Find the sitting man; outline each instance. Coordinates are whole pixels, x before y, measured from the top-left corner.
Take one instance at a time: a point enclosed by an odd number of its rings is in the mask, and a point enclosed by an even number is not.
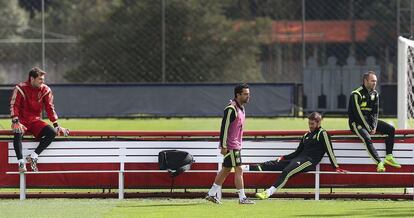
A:
[[[18,161],[19,172],[23,173],[27,171],[23,157],[22,148],[22,143],[24,132],[29,132],[35,136],[35,138],[40,140],[38,147],[29,155],[26,157],[26,161],[30,164],[33,171],[38,171],[37,165],[38,157],[52,142],[55,138],[56,135],[61,135],[68,136],[69,130],[59,126],[57,122],[58,117],[55,111],[53,100],[53,95],[51,90],[45,83],[45,78],[46,72],[36,67],[30,70],[29,73],[28,80],[17,85],[16,85],[11,97],[10,104],[12,123],[11,127],[14,134],[14,138],[13,143]],[[42,120],[42,112],[44,108],[49,119],[53,123],[53,127]]]
[[[256,193],[256,197],[260,199],[266,199],[279,190],[285,185],[289,178],[301,172],[306,172],[314,169],[321,160],[326,152],[328,154],[332,167],[339,173],[346,173],[347,171],[340,168],[339,167],[336,161],[329,135],[321,126],[322,117],[318,112],[313,112],[308,117],[309,132],[304,135],[301,140],[298,148],[292,153],[278,158],[277,160],[265,162],[257,165],[246,166],[244,167],[251,171],[283,171],[274,184],[268,189],[260,193]]]

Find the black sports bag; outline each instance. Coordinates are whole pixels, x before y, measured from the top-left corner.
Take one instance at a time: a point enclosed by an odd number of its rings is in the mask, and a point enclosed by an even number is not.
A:
[[[172,177],[178,176],[180,174],[189,169],[190,169],[191,165],[194,161],[193,156],[187,152],[183,151],[175,150],[166,150],[159,152],[158,158],[159,168],[161,170],[168,170],[168,171]]]

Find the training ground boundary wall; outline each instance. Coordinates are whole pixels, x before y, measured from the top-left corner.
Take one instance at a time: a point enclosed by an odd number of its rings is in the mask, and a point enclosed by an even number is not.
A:
[[[234,86],[237,84],[137,84],[73,85],[58,85],[50,85],[54,95],[54,101],[58,115],[62,118],[119,117],[215,117],[223,116],[223,111],[230,99],[234,99]],[[247,116],[265,117],[284,116],[293,116],[295,108],[295,90],[297,86],[294,84],[273,84],[249,84],[251,92],[251,99],[250,104],[246,105]],[[0,107],[0,114],[9,117],[9,100],[13,86],[0,86]]]

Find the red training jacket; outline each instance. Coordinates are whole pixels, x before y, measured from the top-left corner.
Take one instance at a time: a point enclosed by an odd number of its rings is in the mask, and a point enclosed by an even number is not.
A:
[[[43,84],[40,88],[36,88],[31,85],[29,81],[25,81],[17,85],[16,86],[12,94],[10,102],[10,106],[11,118],[18,118],[21,122],[26,123],[36,120],[40,120],[43,107],[44,106],[45,110],[50,121],[53,123],[57,122],[58,118],[54,108],[53,99],[53,95],[51,89],[47,85]]]

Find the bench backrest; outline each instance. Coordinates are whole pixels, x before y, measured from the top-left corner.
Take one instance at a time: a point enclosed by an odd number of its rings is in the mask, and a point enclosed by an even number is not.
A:
[[[221,159],[216,155],[220,152],[217,147],[217,143],[207,142],[182,142],[144,141],[140,142],[134,141],[71,141],[67,142],[54,142],[39,156],[39,163],[118,163],[122,162],[127,163],[158,163],[158,153],[163,150],[171,150],[173,149],[186,151],[194,156],[194,160],[198,163],[216,163]],[[30,154],[36,147],[39,143],[31,142],[25,142],[23,145],[23,152],[24,156]],[[17,163],[17,159],[13,148],[13,144],[9,142],[9,163]]]
[[[39,163],[118,163],[122,162],[129,163],[158,163],[158,153],[163,150],[169,150],[173,149],[186,151],[193,155],[196,163],[222,163],[222,157],[219,153],[218,142],[198,141],[64,141],[54,142],[40,155]],[[242,159],[244,163],[258,163],[270,160],[274,160],[275,158],[293,152],[298,146],[298,141],[245,141],[243,144]],[[339,164],[373,164],[363,144],[358,142],[334,142],[333,143],[335,153]],[[394,155],[401,164],[414,164],[414,156],[413,145],[408,143],[396,143],[394,147]],[[24,156],[32,152],[38,144],[38,142],[23,142],[23,149]],[[8,147],[9,163],[17,163],[17,161],[13,147],[13,143],[11,141]],[[376,143],[374,144],[381,158],[385,156],[385,147],[384,143]],[[326,154],[321,163],[326,164],[330,163]]]
[[[244,163],[257,163],[276,159],[274,158],[291,153],[297,148],[299,142],[280,142],[270,141],[254,142],[248,141],[243,144],[242,158]],[[371,164],[374,162],[370,158],[364,144],[357,142],[343,142],[333,141],[334,152],[339,164]],[[393,154],[401,164],[414,164],[414,148],[413,144],[407,143],[395,143]],[[385,143],[374,143],[374,147],[377,149],[378,153],[382,159],[385,155]],[[323,164],[330,164],[329,158],[325,155],[321,162]]]

